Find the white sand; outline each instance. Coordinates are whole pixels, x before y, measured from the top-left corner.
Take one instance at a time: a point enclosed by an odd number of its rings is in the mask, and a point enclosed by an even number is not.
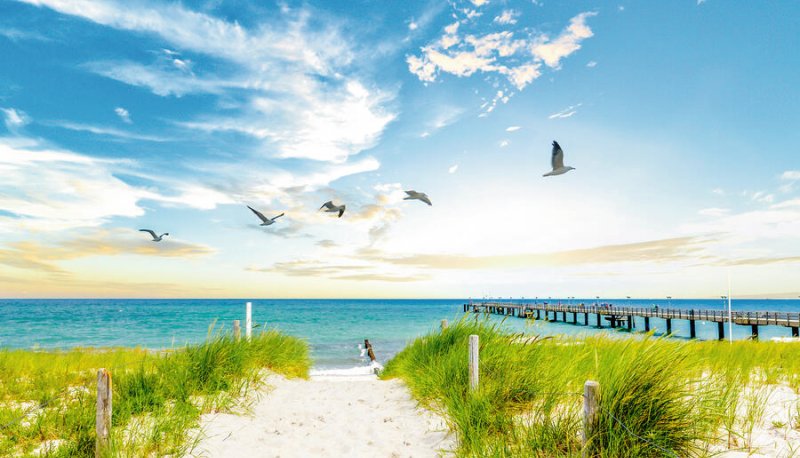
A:
[[[745,416],[746,394],[741,396],[737,410],[737,415],[739,419],[739,433],[742,437],[738,438],[739,450],[725,450],[724,444],[719,444],[711,448],[712,452],[717,452],[719,457],[730,458],[745,458],[792,457],[796,455],[800,449],[800,395],[786,385],[768,385],[758,388],[765,390],[768,396],[764,411],[764,415],[759,423],[754,427],[751,438],[747,437],[741,422]]]
[[[274,375],[267,376],[266,386],[261,392],[249,415],[213,414],[201,417],[203,440],[186,456],[225,457],[243,458],[248,457],[437,457],[454,448],[453,436],[448,434],[444,422],[433,414],[418,407],[401,381],[379,381],[375,375],[316,375],[312,374],[311,380],[290,380]]]

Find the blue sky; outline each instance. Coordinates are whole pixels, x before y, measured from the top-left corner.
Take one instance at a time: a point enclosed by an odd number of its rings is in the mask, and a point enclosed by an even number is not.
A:
[[[707,1],[614,3],[475,0],[456,2],[154,2],[30,0],[0,2],[0,295],[8,297],[376,297],[555,296],[714,297],[725,293],[729,274],[739,296],[797,297],[800,293],[800,110],[797,4]],[[560,142],[573,172],[546,179],[552,140]],[[273,226],[261,229],[245,204],[269,214],[287,213]],[[348,205],[341,220],[316,210],[330,199]],[[407,189],[428,192],[434,206],[401,200]],[[165,242],[153,243],[136,230],[145,227],[171,234]]]

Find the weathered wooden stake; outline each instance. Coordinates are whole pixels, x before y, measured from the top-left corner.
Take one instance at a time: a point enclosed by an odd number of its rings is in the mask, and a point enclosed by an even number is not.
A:
[[[246,310],[245,331],[245,335],[248,340],[250,340],[252,333],[252,302],[246,302]]]
[[[448,326],[448,321],[447,319],[443,319],[442,321],[441,319],[441,330],[444,331]]]
[[[479,335],[469,335],[469,370],[470,390],[474,391],[478,389],[479,381]]]
[[[376,359],[372,346],[369,342],[368,339],[365,339],[364,344],[371,361],[373,362],[377,360]]]
[[[233,331],[235,340],[237,341],[240,339],[241,333],[240,324],[240,320],[234,320],[233,323]]]
[[[96,444],[95,457],[104,457],[109,455],[109,444],[112,416],[112,382],[111,373],[105,369],[98,370],[97,387],[96,433]]]
[[[594,381],[586,381],[584,388],[584,410],[582,436],[582,457],[586,457],[590,456],[588,448],[588,442],[596,425],[599,408],[600,386],[598,382]]]

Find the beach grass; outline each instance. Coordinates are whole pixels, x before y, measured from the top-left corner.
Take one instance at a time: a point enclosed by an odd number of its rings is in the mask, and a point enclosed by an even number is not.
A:
[[[470,318],[417,339],[387,363],[382,378],[401,378],[421,404],[441,413],[458,436],[458,456],[580,456],[584,450],[581,439],[584,382],[591,379],[600,382],[600,412],[587,444],[588,456],[619,457],[710,456],[713,443],[747,449],[754,425],[763,417],[768,385],[785,384],[797,390],[800,371],[796,344],[744,341],[734,343],[682,341],[643,334],[631,339],[607,336],[538,338],[506,331],[495,321]],[[480,337],[480,384],[476,392],[468,389],[468,336],[474,334]]]
[[[134,348],[86,349],[56,351],[0,350],[0,456],[39,456],[58,457],[95,456],[96,373],[100,367],[111,371],[113,383],[113,409],[110,456],[183,456],[197,441],[196,429],[201,414],[235,409],[259,383],[264,369],[290,377],[307,378],[310,367],[308,344],[304,341],[273,330],[255,334],[251,339],[234,340],[232,336],[220,333],[213,334],[203,343],[160,352]]]

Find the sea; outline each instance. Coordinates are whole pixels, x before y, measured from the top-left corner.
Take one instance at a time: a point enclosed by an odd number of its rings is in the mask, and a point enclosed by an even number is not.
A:
[[[384,363],[415,338],[438,329],[443,318],[451,323],[464,318],[463,305],[470,299],[363,299],[309,300],[239,299],[0,299],[0,348],[49,349],[67,349],[77,347],[141,347],[151,349],[174,348],[198,342],[217,332],[229,332],[236,318],[244,325],[246,301],[252,302],[252,315],[256,330],[274,328],[309,342],[314,370],[341,371],[366,367],[369,363],[363,349],[364,338],[369,340],[380,363]],[[586,335],[601,332],[620,338],[631,338],[641,334],[557,322],[553,323],[490,315],[490,319],[512,331],[543,335]],[[600,303],[609,303],[619,306],[727,310],[727,303],[720,299],[600,299]],[[732,309],[739,311],[769,311],[800,312],[800,300],[761,299],[757,300],[733,300]],[[761,340],[790,337],[789,327],[762,326],[759,331]],[[697,338],[711,340],[717,339],[717,327],[713,323],[697,322]],[[687,339],[689,334],[688,321],[673,320],[673,338]],[[744,339],[750,336],[750,327],[734,325],[734,339]],[[596,299],[551,299],[548,303],[596,303]],[[665,330],[665,321],[653,318],[650,324],[657,334]],[[530,300],[504,298],[503,302],[530,303]],[[643,319],[636,319],[635,330],[644,330]]]

